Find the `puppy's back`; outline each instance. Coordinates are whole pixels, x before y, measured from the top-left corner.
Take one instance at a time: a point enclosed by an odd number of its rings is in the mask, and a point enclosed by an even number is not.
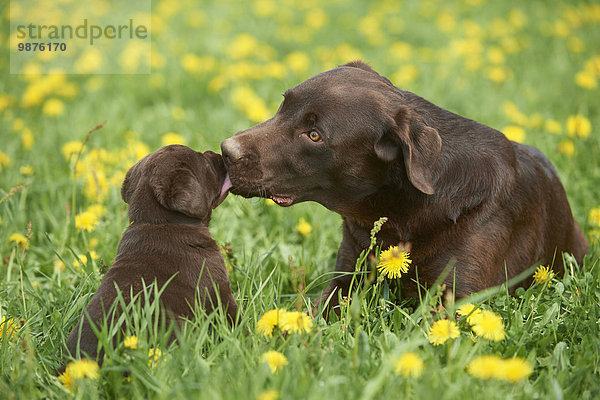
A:
[[[105,318],[116,320],[122,311],[119,306],[113,305],[117,297],[116,285],[127,303],[146,286],[155,282],[159,290],[167,284],[160,297],[161,306],[169,315],[161,315],[168,325],[171,315],[192,319],[194,306],[198,299],[209,314],[217,303],[213,284],[221,291],[223,304],[235,303],[232,297],[224,263],[218,246],[208,234],[208,229],[201,225],[141,224],[128,227],[120,242],[116,259],[113,265],[106,274],[97,291],[88,305],[80,320],[67,339],[67,348],[71,356],[75,357],[78,346],[81,354],[93,358],[102,358],[102,354],[97,353],[98,340],[90,323],[90,318],[97,327]],[[142,296],[138,297],[142,305],[147,300]],[[230,307],[235,317],[235,308]],[[114,310],[114,316],[109,313]]]

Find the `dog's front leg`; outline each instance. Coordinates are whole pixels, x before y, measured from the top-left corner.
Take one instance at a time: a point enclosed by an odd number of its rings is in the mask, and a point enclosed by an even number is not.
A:
[[[349,288],[353,277],[352,273],[355,269],[356,262],[362,251],[368,247],[369,243],[369,232],[365,230],[353,223],[345,219],[343,226],[343,237],[337,255],[334,278],[323,293],[320,299],[315,302],[316,312],[321,306],[323,314],[326,318],[331,310],[335,312],[339,315],[340,311],[339,304],[339,294],[343,297],[348,296]]]

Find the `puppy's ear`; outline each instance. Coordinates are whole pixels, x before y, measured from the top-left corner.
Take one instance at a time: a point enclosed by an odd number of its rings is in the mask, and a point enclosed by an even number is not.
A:
[[[375,152],[379,158],[385,162],[395,161],[400,151],[402,152],[408,177],[413,186],[422,192],[430,195],[435,193],[433,182],[434,170],[441,151],[442,143],[437,130],[426,125],[422,117],[409,107],[401,106],[394,119],[396,126],[386,133],[375,143]]]
[[[151,176],[150,181],[150,185],[159,203],[165,208],[180,212],[186,215],[194,218],[203,219],[212,212],[211,203],[206,189],[205,191],[197,178],[189,168],[176,168],[166,173],[156,173]]]
[[[121,188],[121,194],[122,198],[125,203],[129,203],[131,197],[139,184],[142,174],[143,167],[148,158],[144,157],[128,170]]]

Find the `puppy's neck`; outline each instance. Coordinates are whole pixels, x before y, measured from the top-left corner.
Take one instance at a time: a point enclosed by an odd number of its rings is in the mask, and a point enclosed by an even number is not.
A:
[[[130,203],[128,215],[130,224],[152,224],[156,225],[165,224],[175,224],[196,225],[207,226],[210,220],[210,215],[208,215],[203,219],[195,218],[173,210],[169,210],[161,206],[157,202],[150,205],[148,201],[143,207],[141,207],[135,203],[131,204]]]

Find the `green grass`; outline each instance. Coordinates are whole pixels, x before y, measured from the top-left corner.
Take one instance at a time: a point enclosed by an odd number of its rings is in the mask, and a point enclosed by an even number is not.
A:
[[[199,315],[178,334],[178,345],[166,345],[167,331],[152,327],[151,309],[129,311],[135,326],[127,327],[126,334],[136,334],[145,345],[137,350],[109,346],[98,380],[83,380],[75,393],[69,393],[55,376],[67,336],[99,284],[127,224],[126,206],[120,197],[120,180],[136,158],[126,151],[141,142],[154,151],[166,132],[177,132],[191,148],[218,150],[220,141],[260,121],[235,98],[235,88],[248,87],[264,104],[265,117],[275,112],[284,90],[319,72],[359,56],[398,85],[450,110],[498,129],[517,125],[525,130],[524,142],[542,149],[559,171],[575,216],[589,238],[600,229],[589,211],[600,206],[599,89],[577,86],[575,76],[600,54],[599,2],[528,1],[480,2],[471,0],[386,2],[337,1],[275,2],[268,16],[270,1],[235,2],[181,1],[178,8],[168,1],[153,3],[153,12],[164,24],[153,23],[153,52],[165,62],[155,64],[151,75],[64,75],[65,81],[28,108],[22,103],[25,92],[45,76],[9,75],[7,6],[1,5],[0,109],[1,150],[11,161],[0,166],[0,314],[14,319],[20,328],[12,337],[4,331],[0,344],[0,398],[176,398],[253,399],[268,390],[277,390],[281,398],[347,399],[358,398],[597,398],[600,394],[600,251],[597,238],[581,267],[567,258],[567,273],[547,286],[536,285],[509,297],[504,290],[474,295],[473,302],[502,316],[507,338],[499,342],[471,339],[469,326],[460,319],[461,336],[440,346],[431,346],[426,337],[431,323],[446,316],[454,319],[455,305],[440,309],[441,299],[435,287],[417,304],[366,273],[361,263],[356,277],[373,281],[374,285],[359,286],[338,320],[315,319],[312,332],[265,339],[256,333],[256,321],[270,308],[307,309],[331,278],[341,234],[341,218],[312,202],[283,209],[258,199],[229,198],[214,212],[210,230],[218,242],[229,247],[230,278],[243,323],[231,330],[222,315]],[[534,368],[531,376],[515,383],[475,378],[465,371],[473,357],[485,354],[525,358]],[[417,353],[426,366],[420,378],[405,378],[393,373],[394,360],[407,350]],[[105,120],[106,126],[90,134],[77,167],[89,169],[78,178],[60,150],[67,141],[85,141],[88,130]],[[107,208],[93,232],[82,232],[75,228],[75,216],[96,203]],[[568,135],[567,119],[579,113],[592,123],[590,135]],[[290,362],[274,375],[260,357],[271,349],[281,351]],[[250,34],[256,42],[247,56],[231,47],[241,34]],[[85,187],[103,172],[109,181],[101,198]],[[58,98],[64,105],[63,112],[54,117],[43,111],[49,98]],[[165,356],[154,368],[148,366],[148,347],[159,347]],[[204,58],[198,71],[182,65],[187,53]],[[29,238],[26,251],[8,240],[14,232]],[[309,236],[302,236],[295,227],[302,217],[314,228]],[[310,60],[306,65],[292,63],[287,55],[299,51]],[[29,149],[22,142],[23,129],[31,130],[35,142]],[[561,132],[548,132],[547,120],[557,120]],[[77,269],[74,255],[86,255],[89,261]],[[505,102],[514,102],[521,115],[505,111]],[[70,83],[78,90],[72,97],[60,90]],[[488,75],[499,68],[505,79],[491,80]],[[283,73],[274,73],[272,62],[282,63]],[[494,53],[499,51],[505,60],[495,65]],[[22,166],[33,167],[33,175],[23,174]],[[100,340],[109,343],[108,325]],[[590,74],[600,80],[600,66]],[[65,269],[55,268],[56,260],[62,260]],[[215,82],[225,79],[223,86],[215,90]],[[92,155],[105,150],[94,162]]]

